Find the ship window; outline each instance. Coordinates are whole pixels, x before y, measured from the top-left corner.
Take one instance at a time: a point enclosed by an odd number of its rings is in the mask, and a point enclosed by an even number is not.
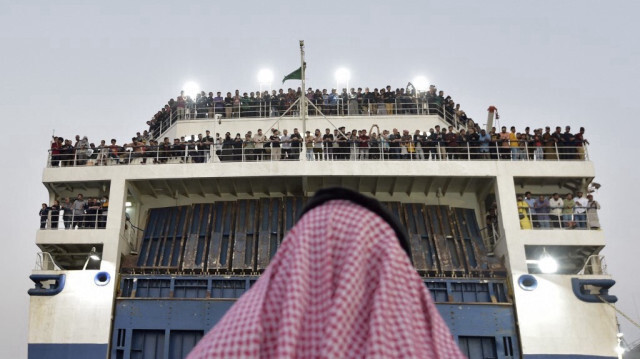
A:
[[[468,359],[493,359],[497,358],[495,338],[491,337],[463,336],[458,337],[459,346],[462,352],[466,355]]]

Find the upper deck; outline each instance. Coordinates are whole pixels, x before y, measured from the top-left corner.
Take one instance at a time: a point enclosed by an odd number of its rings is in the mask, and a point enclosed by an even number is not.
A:
[[[594,178],[594,168],[588,157],[587,146],[564,146],[546,143],[538,148],[526,141],[513,145],[499,141],[482,142],[471,140],[467,135],[459,136],[470,129],[456,120],[446,119],[438,114],[419,113],[408,115],[346,116],[309,116],[304,122],[301,117],[199,118],[176,120],[163,131],[159,143],[133,144],[117,147],[117,156],[107,146],[83,153],[79,151],[56,155],[50,151],[43,177],[44,183],[56,183],[68,181],[97,181],[121,178],[136,180],[146,179],[255,177],[262,181],[267,177],[344,176],[385,177],[403,177],[426,176],[483,177],[501,174],[526,177],[578,177],[590,180]],[[300,141],[280,141],[276,150],[272,151],[270,138],[273,129],[278,130],[280,139],[285,130],[290,137],[295,131],[300,133]],[[434,140],[429,140],[430,130],[439,127],[444,129],[453,127],[458,139],[450,140],[441,136]],[[352,131],[366,130],[368,137],[372,128],[378,138],[373,140],[348,139]],[[318,129],[323,136],[328,130],[333,141],[325,139],[319,141],[305,139],[305,129],[313,134]],[[391,136],[396,128],[404,136],[395,142],[381,132],[388,131]],[[224,142],[224,133],[240,134],[241,141]],[[265,142],[257,144],[255,136],[259,129],[263,131]],[[210,131],[213,139],[206,141],[206,131]],[[343,134],[348,138],[342,143],[337,139]],[[218,133],[223,135],[218,140],[214,136]],[[170,143],[162,144],[164,137]]]

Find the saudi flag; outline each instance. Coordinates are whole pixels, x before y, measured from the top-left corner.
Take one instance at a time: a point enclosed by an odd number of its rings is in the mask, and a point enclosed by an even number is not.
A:
[[[301,80],[302,78],[302,72],[301,67],[289,74],[283,78],[282,83],[283,83],[287,80],[294,80],[296,79]]]

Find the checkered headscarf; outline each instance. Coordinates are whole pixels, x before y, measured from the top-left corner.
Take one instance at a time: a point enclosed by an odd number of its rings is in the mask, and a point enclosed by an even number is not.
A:
[[[187,359],[210,358],[364,358],[464,358],[439,314],[423,282],[411,264],[394,231],[380,216],[357,204],[344,200],[331,200],[306,212],[285,238],[274,259],[257,282],[237,302],[191,352]]]

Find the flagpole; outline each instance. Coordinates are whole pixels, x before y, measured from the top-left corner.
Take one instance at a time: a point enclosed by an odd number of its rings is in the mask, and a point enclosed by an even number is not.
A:
[[[299,41],[300,46],[301,58],[301,80],[302,82],[300,102],[300,107],[302,119],[302,144],[300,148],[302,149],[300,156],[300,160],[306,160],[306,138],[305,140],[306,132],[306,128],[307,106],[305,93],[306,89],[305,82],[305,76],[306,68],[305,70],[304,47],[304,39]]]

